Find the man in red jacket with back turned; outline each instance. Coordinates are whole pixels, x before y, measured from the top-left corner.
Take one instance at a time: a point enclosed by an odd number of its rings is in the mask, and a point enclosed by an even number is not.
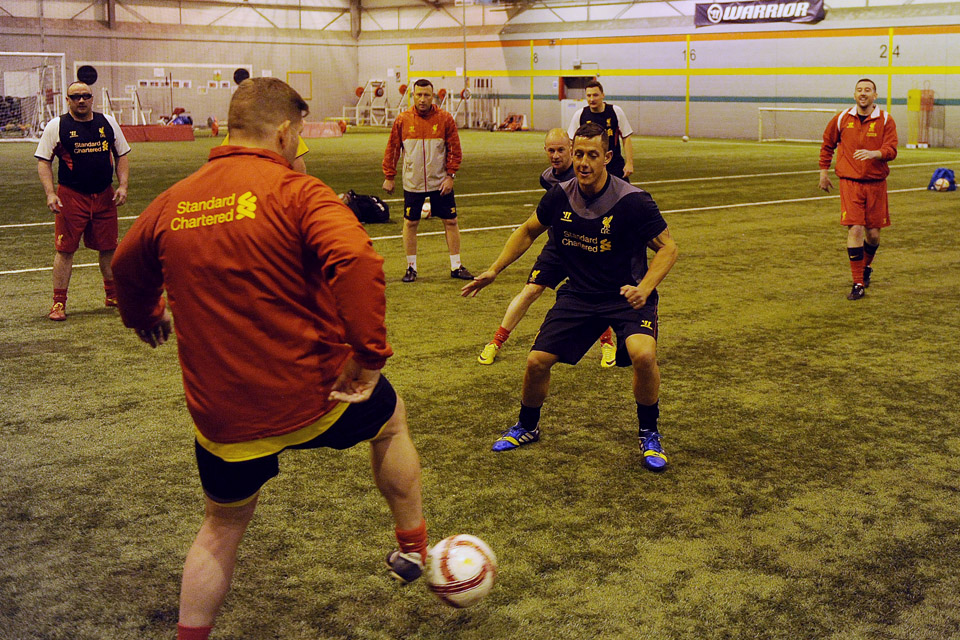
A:
[[[307,105],[293,89],[276,78],[255,78],[240,83],[229,107],[230,145],[212,148],[209,161],[199,171],[165,191],[140,215],[119,246],[113,264],[122,321],[152,347],[163,343],[171,331],[171,318],[161,295],[164,288],[174,317],[187,405],[195,424],[195,451],[206,507],[203,524],[185,560],[177,637],[182,640],[206,639],[230,585],[238,545],[252,517],[261,487],[279,472],[278,455],[286,449],[347,448],[369,440],[375,481],[392,511],[399,548],[386,557],[391,574],[406,583],[420,576],[428,542],[421,503],[419,458],[407,430],[404,405],[380,370],[392,352],[386,340],[383,261],[355,216],[325,183],[291,169]]]
[[[853,281],[851,292],[846,296],[849,301],[863,298],[872,274],[871,264],[879,246],[880,229],[890,225],[886,179],[889,172],[888,162],[896,159],[898,142],[895,122],[891,116],[874,104],[877,97],[876,85],[872,80],[864,78],[857,82],[854,95],[857,105],[840,113],[831,120],[824,131],[819,163],[820,172],[819,188],[828,192],[832,187],[828,172],[835,149],[839,148],[835,171],[840,180],[841,224],[848,227],[847,247]]]

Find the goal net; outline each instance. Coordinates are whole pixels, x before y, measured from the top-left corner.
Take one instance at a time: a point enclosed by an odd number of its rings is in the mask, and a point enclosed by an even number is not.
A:
[[[826,108],[800,108],[758,107],[759,142],[820,142],[826,125],[832,116],[837,114],[841,110]]]
[[[65,68],[64,54],[17,52],[0,52],[0,139],[38,139],[46,123],[63,112]]]

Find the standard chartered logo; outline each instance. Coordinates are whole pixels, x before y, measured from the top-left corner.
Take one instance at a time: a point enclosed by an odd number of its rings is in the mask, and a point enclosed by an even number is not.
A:
[[[256,219],[257,198],[250,190],[238,196],[234,193],[224,197],[212,197],[206,200],[198,201],[178,201],[176,212],[177,216],[171,219],[170,230],[175,231],[212,226],[240,220],[245,218]],[[188,217],[181,214],[200,214]]]
[[[236,219],[241,219],[247,217],[255,220],[255,216],[257,197],[248,191],[238,197],[237,201],[236,210],[237,214]]]

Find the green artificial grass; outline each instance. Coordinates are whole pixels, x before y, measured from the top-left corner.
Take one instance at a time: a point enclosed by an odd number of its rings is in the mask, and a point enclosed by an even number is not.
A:
[[[391,196],[392,223],[367,227],[386,263],[389,337],[396,353],[384,370],[405,400],[423,466],[425,505],[432,541],[461,531],[483,537],[500,556],[499,582],[487,600],[469,611],[446,608],[419,584],[399,589],[384,573],[381,560],[394,543],[388,510],[371,482],[366,445],[346,452],[288,452],[281,457],[281,475],[264,487],[214,639],[742,639],[943,639],[960,636],[960,400],[960,251],[955,244],[958,192],[894,191],[925,186],[935,166],[960,167],[960,153],[950,150],[902,151],[889,180],[892,227],[883,231],[872,284],[864,300],[847,302],[849,274],[837,199],[817,199],[817,146],[642,138],[635,141],[637,178],[657,200],[680,248],[680,259],[661,287],[662,432],[671,467],[661,476],[641,469],[629,370],[601,370],[596,347],[575,367],[557,365],[543,413],[541,442],[503,455],[488,451],[497,434],[515,422],[525,357],[552,295],[537,301],[489,368],[475,362],[536,258],[534,249],[473,300],[458,297],[438,220],[422,222],[418,282],[403,285],[404,256],[399,236],[401,205]],[[20,639],[172,639],[176,625],[180,570],[203,510],[174,343],[150,351],[105,307],[97,268],[76,267],[71,284],[67,323],[46,321],[51,295],[50,270],[0,274],[0,638]],[[478,273],[495,258],[511,230],[534,211],[543,159],[541,133],[462,132],[465,162],[456,179],[465,266]],[[0,272],[50,267],[53,226],[6,226],[48,221],[30,144],[0,146]],[[309,141],[308,169],[336,189],[379,194],[384,132]],[[129,201],[120,216],[134,216],[165,188],[200,165],[216,139],[189,143],[144,143],[133,147]],[[670,211],[803,198],[809,201],[679,212]],[[716,180],[712,177],[802,171],[808,173]],[[82,248],[74,263],[95,264],[97,254]]]

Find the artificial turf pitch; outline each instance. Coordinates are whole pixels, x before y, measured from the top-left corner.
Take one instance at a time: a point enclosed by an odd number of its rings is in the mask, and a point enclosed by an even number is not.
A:
[[[960,167],[957,150],[901,151],[889,180],[892,227],[883,231],[872,284],[864,300],[847,302],[849,276],[838,202],[816,190],[817,146],[644,138],[635,141],[637,183],[653,193],[679,246],[680,259],[661,287],[662,427],[671,468],[661,476],[641,470],[629,370],[601,370],[596,347],[577,367],[557,365],[543,413],[541,443],[500,455],[488,451],[498,433],[515,422],[525,356],[552,296],[535,303],[490,368],[475,362],[536,256],[533,250],[475,299],[458,298],[438,221],[423,221],[418,282],[400,283],[405,264],[399,238],[373,241],[386,260],[389,338],[396,352],[385,371],[405,399],[424,470],[425,506],[432,540],[463,531],[483,537],[500,556],[499,582],[487,600],[472,610],[449,610],[419,585],[400,589],[386,577],[382,557],[394,545],[388,510],[371,482],[366,445],[347,452],[292,452],[282,456],[280,476],[266,485],[213,637],[241,639],[721,639],[943,639],[960,636],[960,339],[960,254],[956,240],[958,194],[920,191],[936,166]],[[116,312],[105,308],[97,268],[75,267],[65,323],[49,323],[50,270],[53,254],[52,225],[17,226],[49,221],[30,144],[0,144],[0,305],[0,639],[172,639],[182,561],[200,521],[202,503],[174,344],[152,351],[121,326]],[[465,162],[456,179],[465,266],[478,273],[494,259],[511,229],[465,230],[518,224],[535,210],[538,174],[545,166],[541,133],[462,132]],[[378,194],[385,133],[355,133],[339,139],[309,141],[308,169],[336,189]],[[120,216],[134,216],[162,190],[200,165],[215,140],[143,144],[133,147],[129,201]],[[400,204],[393,199],[391,223],[367,227],[374,238],[399,235]],[[96,263],[96,254],[82,248],[74,263]]]

